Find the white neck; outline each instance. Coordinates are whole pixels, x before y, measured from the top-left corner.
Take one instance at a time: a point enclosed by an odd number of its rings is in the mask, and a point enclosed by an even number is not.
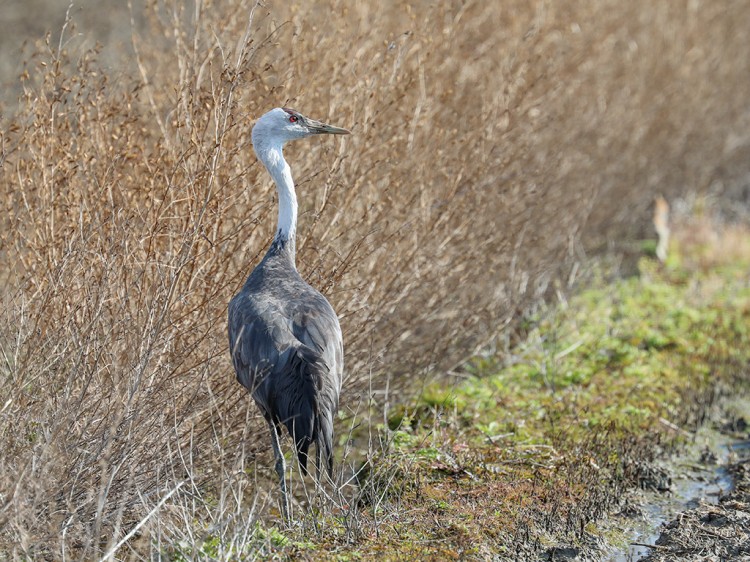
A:
[[[282,145],[271,142],[260,142],[254,145],[255,152],[259,159],[266,167],[275,182],[277,188],[279,208],[278,217],[278,224],[274,242],[280,242],[288,247],[291,251],[292,258],[294,261],[297,214],[298,207],[295,190],[290,168],[283,156]]]

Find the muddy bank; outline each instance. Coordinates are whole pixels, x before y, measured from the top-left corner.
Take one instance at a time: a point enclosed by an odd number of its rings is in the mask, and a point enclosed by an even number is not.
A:
[[[726,468],[733,481],[733,490],[720,496],[718,505],[701,503],[698,507],[681,512],[672,520],[664,526],[660,535],[655,544],[649,547],[650,553],[640,561],[645,562],[701,561],[712,560],[721,561],[750,560],[750,459],[745,448],[745,458],[732,463]]]
[[[750,433],[745,417],[748,406],[745,400],[738,397],[724,402],[722,407],[709,408],[708,417],[713,421],[696,429],[681,447],[670,455],[643,463],[637,487],[624,494],[618,509],[609,517],[587,526],[574,542],[560,544],[546,549],[536,558],[530,555],[522,559],[546,561],[589,562],[659,562],[696,561],[711,562],[750,561]]]

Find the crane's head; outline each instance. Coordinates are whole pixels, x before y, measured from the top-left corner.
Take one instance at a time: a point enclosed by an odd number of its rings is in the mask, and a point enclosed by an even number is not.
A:
[[[262,116],[256,123],[252,131],[253,144],[257,146],[258,141],[282,145],[286,142],[319,134],[351,134],[348,130],[323,123],[306,117],[293,109],[285,108],[275,108]]]

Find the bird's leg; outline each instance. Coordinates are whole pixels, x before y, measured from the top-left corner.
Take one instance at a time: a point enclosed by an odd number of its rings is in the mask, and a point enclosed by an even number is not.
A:
[[[290,507],[285,477],[286,469],[285,460],[280,447],[279,437],[277,429],[274,423],[269,420],[269,425],[271,432],[272,443],[275,460],[275,468],[280,481],[280,487],[282,498],[282,514],[285,520],[289,521],[290,513]]]

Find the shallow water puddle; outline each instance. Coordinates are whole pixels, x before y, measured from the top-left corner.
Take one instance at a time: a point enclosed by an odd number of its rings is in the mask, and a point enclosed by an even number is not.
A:
[[[750,448],[750,441],[734,441],[713,431],[715,440],[710,446],[717,456],[716,462],[712,464],[696,461],[690,462],[684,458],[678,459],[669,465],[673,476],[669,492],[645,491],[642,496],[640,522],[633,525],[628,537],[628,546],[621,551],[613,554],[608,560],[615,562],[636,562],[648,554],[651,550],[648,545],[654,545],[661,533],[662,525],[674,519],[680,512],[696,507],[702,502],[708,504],[717,504],[720,495],[731,489],[732,480],[725,467],[730,460]]]

